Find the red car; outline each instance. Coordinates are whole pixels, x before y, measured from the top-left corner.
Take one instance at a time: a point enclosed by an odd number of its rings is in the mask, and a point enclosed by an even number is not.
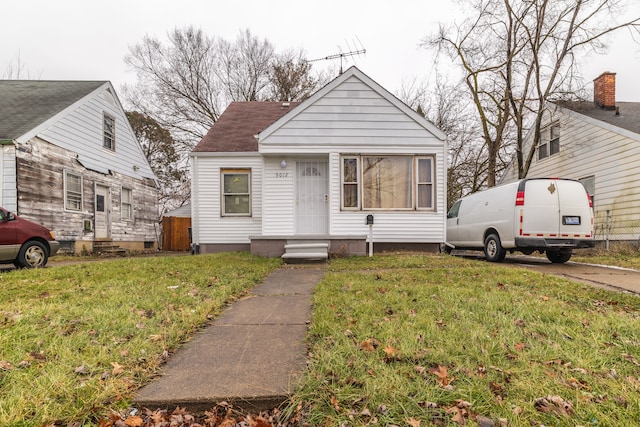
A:
[[[49,257],[54,255],[59,251],[60,243],[55,238],[53,233],[43,226],[23,218],[0,207],[0,264],[12,263],[19,268],[28,268],[45,267]]]

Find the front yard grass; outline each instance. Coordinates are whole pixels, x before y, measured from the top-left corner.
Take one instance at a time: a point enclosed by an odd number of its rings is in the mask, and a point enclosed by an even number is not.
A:
[[[495,426],[617,426],[640,425],[640,298],[594,288],[528,270],[448,256],[407,254],[330,260],[328,272],[314,293],[314,309],[309,331],[309,369],[283,414],[298,419],[297,425],[457,426],[492,419]],[[129,407],[134,391],[150,380],[166,357],[200,327],[280,265],[280,261],[237,253],[199,256],[136,258],[0,273],[0,426],[95,425],[111,412]]]
[[[522,426],[617,426],[640,425],[640,331],[639,327],[640,303],[638,297],[593,288],[563,279],[484,262],[445,256],[382,256],[332,261],[328,273],[314,295],[314,313],[310,331],[311,358],[309,371],[288,409],[301,407],[312,425],[396,425],[401,426],[460,425],[491,419],[495,425]]]
[[[70,425],[75,422],[91,425],[114,410],[128,406],[134,390],[150,380],[169,353],[223,309],[226,303],[239,297],[257,284],[271,271],[281,265],[280,260],[253,257],[244,252],[215,255],[132,258],[0,273],[0,426]]]

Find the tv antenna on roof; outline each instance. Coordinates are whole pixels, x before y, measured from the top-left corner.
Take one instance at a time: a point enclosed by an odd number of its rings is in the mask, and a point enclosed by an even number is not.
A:
[[[347,52],[342,52],[324,57],[310,60],[307,60],[307,62],[315,62],[325,60],[331,60],[339,58],[340,60],[340,69],[339,73],[342,74],[343,72],[343,60],[344,58],[358,55],[367,53],[363,46],[359,49],[352,50],[347,41],[347,47],[351,50]],[[362,46],[360,41],[358,38],[358,43]],[[338,49],[342,50],[341,48]]]

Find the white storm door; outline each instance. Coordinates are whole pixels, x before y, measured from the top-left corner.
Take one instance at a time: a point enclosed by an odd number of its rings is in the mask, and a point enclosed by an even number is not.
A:
[[[96,185],[95,190],[95,221],[95,237],[99,239],[111,238],[110,230],[111,231],[110,215],[111,207],[110,190],[108,186]]]
[[[296,234],[328,234],[328,162],[324,161],[300,161],[296,163]]]

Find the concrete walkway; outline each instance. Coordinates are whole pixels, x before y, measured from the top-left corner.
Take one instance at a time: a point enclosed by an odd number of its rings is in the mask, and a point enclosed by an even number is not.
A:
[[[245,298],[233,303],[214,323],[199,333],[172,356],[162,370],[161,376],[140,390],[134,400],[137,405],[151,409],[183,407],[194,412],[209,410],[218,402],[225,401],[233,404],[235,408],[247,411],[258,411],[273,408],[285,402],[294,388],[298,377],[305,367],[307,349],[304,343],[311,314],[311,297],[313,290],[325,273],[326,264],[285,266],[271,274]]]

